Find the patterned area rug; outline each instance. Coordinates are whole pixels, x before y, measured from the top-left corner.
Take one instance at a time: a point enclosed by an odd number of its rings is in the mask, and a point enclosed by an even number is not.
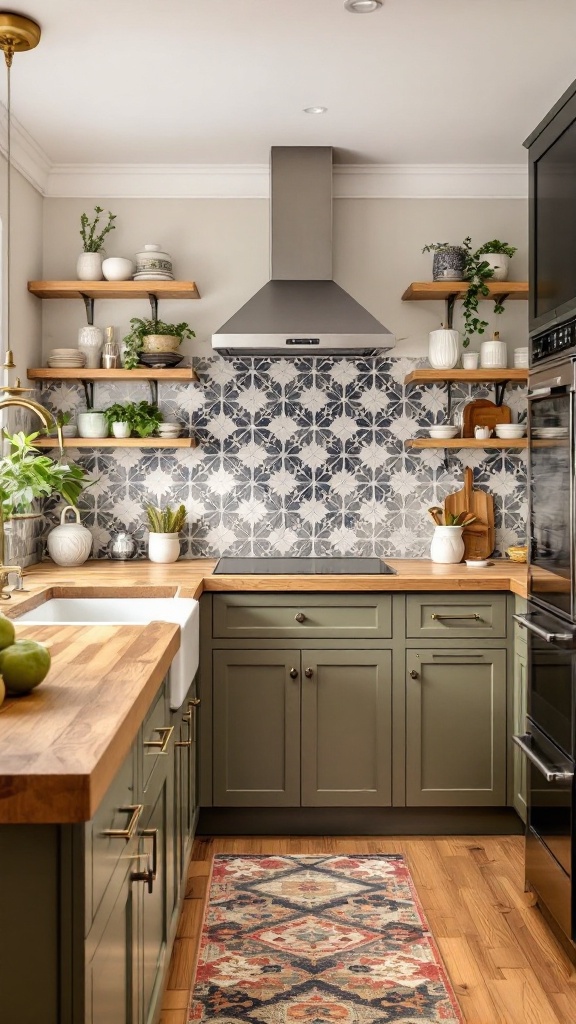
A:
[[[407,867],[401,855],[366,856],[216,856],[208,907],[202,935],[196,979],[189,1010],[189,1022],[217,1021],[221,1024],[349,1024],[462,1024],[462,1017],[421,908]]]

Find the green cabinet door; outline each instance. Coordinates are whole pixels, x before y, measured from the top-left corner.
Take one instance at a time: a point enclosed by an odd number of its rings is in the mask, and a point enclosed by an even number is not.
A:
[[[406,727],[406,794],[408,806],[504,806],[506,802],[506,650],[449,648],[448,649],[407,651]]]
[[[157,1002],[161,995],[160,985],[167,948],[168,932],[174,906],[173,843],[173,775],[171,769],[150,795],[150,811],[141,834],[141,849],[140,870],[145,871],[153,868],[152,892],[146,880],[133,881],[133,886],[140,886],[140,959],[142,975],[142,1008],[141,1021],[146,1024],[156,1019]],[[170,749],[170,761],[173,765],[174,751]]]
[[[213,781],[215,806],[259,806],[266,807],[299,806],[300,799],[300,653],[283,650],[220,650],[213,653]]]
[[[130,870],[125,876],[121,889],[94,952],[86,967],[86,1024],[140,1024],[138,990],[138,973],[136,961],[137,952],[135,900],[137,894],[131,882]]]
[[[303,806],[387,806],[391,804],[391,652],[350,650],[326,651],[302,651],[302,774],[301,789]]]
[[[513,719],[513,733],[522,735],[526,730],[527,696],[527,651],[526,644],[517,641],[515,652],[514,664]],[[513,745],[513,799],[514,807],[521,818],[525,823],[527,818],[526,795],[526,757],[518,747]]]

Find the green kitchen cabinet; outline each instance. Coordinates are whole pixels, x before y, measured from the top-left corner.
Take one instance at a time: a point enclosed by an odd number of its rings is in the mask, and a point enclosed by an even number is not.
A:
[[[163,976],[163,969],[167,953],[170,926],[173,912],[173,890],[174,885],[172,869],[173,841],[173,807],[172,772],[167,772],[164,778],[157,780],[158,784],[152,792],[146,808],[149,812],[145,817],[141,837],[141,866],[145,874],[151,870],[153,878],[149,884],[145,878],[140,881],[140,963],[142,975],[142,991],[143,1021],[147,1024],[155,1019]],[[173,751],[169,750],[169,759],[173,758]]]
[[[181,707],[172,712],[171,719],[175,731],[174,754],[174,876],[175,880],[174,893],[174,904],[177,908],[179,899],[185,885],[197,816],[197,723],[200,701],[196,694],[196,683],[190,689]]]
[[[527,648],[525,643],[516,642],[514,658],[513,733],[522,735],[526,730],[527,696]],[[513,745],[513,782],[514,790],[513,801],[516,812],[525,823],[527,818],[526,791],[527,782],[526,757],[518,747]]]
[[[213,767],[214,802],[218,806],[253,806],[268,807],[299,806],[300,800],[300,653],[275,649],[271,650],[218,650],[213,653],[213,675],[214,762]]]
[[[124,870],[119,892],[93,953],[86,965],[86,1010],[85,1019],[88,1024],[138,1024],[139,995],[138,990],[137,935],[138,919],[136,906],[137,894],[132,883],[131,872]]]
[[[301,652],[302,674],[301,722],[302,726],[301,775],[301,806],[387,806],[391,804],[392,694],[392,656],[390,651],[338,650],[305,650]]]
[[[506,770],[507,748],[506,721],[506,650],[451,647],[439,649],[414,649],[406,651],[406,801],[408,806],[433,807],[475,807],[506,805]]]

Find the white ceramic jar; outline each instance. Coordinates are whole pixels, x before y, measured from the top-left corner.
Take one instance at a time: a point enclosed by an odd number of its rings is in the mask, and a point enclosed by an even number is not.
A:
[[[103,257],[101,253],[84,252],[79,255],[77,260],[76,271],[78,280],[93,281],[98,281],[102,279],[102,265]]]
[[[153,279],[157,277],[170,279],[173,275],[173,268],[171,256],[163,250],[159,244],[153,243],[144,244],[143,250],[135,254],[135,273],[134,275],[136,279]]]
[[[119,438],[129,438],[131,435],[131,428],[129,423],[124,421],[118,421],[112,423],[112,433],[114,437]]]
[[[463,531],[463,527],[438,525],[434,529],[434,533],[431,544],[430,553],[431,560],[436,563],[449,564],[459,563],[463,559],[465,548],[462,535]]]
[[[490,281],[504,281],[508,278],[510,259],[509,255],[501,254],[491,253],[489,254],[483,254],[480,259],[488,263],[493,272]]]
[[[92,536],[89,530],[81,524],[79,509],[69,504],[62,511],[59,525],[49,532],[47,539],[48,554],[57,565],[69,567],[83,564],[89,556],[92,545]],[[75,514],[75,522],[71,523],[66,522],[66,516],[69,510]]]
[[[105,279],[109,281],[123,281],[131,279],[134,271],[134,266],[132,260],[120,257],[108,257],[102,261],[102,272]]]
[[[506,343],[499,340],[499,332],[494,332],[492,340],[482,342],[480,348],[480,364],[482,368],[489,369],[502,369],[507,367],[507,347]]]
[[[451,369],[455,367],[459,358],[460,338],[459,331],[445,328],[443,324],[440,329],[430,332],[429,337],[429,361],[431,366],[435,369]]]
[[[89,411],[78,413],[77,418],[78,432],[80,437],[93,438],[104,438],[108,436],[108,431],[106,417],[102,411],[89,410]]]
[[[180,553],[179,533],[156,533],[150,532],[148,538],[148,553],[150,561],[157,563],[167,563],[176,561],[179,557]]]
[[[91,325],[80,328],[78,334],[78,349],[85,357],[85,368],[90,369],[99,368],[102,348],[104,339],[102,329]]]
[[[467,370],[474,370],[478,368],[479,357],[479,353],[475,352],[464,352],[461,357],[462,367]]]

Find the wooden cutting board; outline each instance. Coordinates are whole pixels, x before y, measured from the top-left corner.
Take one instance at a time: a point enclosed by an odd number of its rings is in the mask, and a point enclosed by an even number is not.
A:
[[[511,408],[506,405],[497,406],[494,402],[486,399],[478,399],[465,404],[462,415],[462,437],[474,437],[474,426],[487,426],[493,431],[496,424],[505,423],[511,423]]]
[[[463,538],[465,546],[464,559],[486,559],[492,554],[495,544],[494,509],[493,496],[484,491],[473,488],[473,472],[472,468],[466,468],[464,475],[464,488],[447,496],[445,500],[445,510],[455,515],[466,510],[473,513],[477,518],[476,522],[465,528],[463,532]]]

